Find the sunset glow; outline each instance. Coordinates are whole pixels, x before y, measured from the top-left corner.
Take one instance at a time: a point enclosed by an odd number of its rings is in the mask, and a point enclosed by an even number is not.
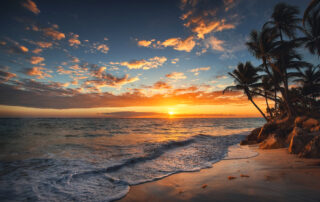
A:
[[[194,6],[186,1],[152,1],[148,2],[124,1],[94,1],[88,5],[83,2],[74,4],[70,1],[22,1],[8,1],[2,7],[2,32],[0,38],[0,117],[120,117],[165,117],[169,115],[194,117],[260,117],[260,113],[254,108],[243,93],[236,91],[223,94],[224,88],[234,83],[234,79],[228,76],[228,72],[233,71],[239,61],[251,60],[256,65],[261,64],[246,49],[244,43],[248,35],[248,30],[257,29],[260,25],[254,20],[262,14],[267,15],[271,11],[263,9],[274,2],[251,2],[250,6],[255,8],[255,12],[244,12],[250,4],[231,1],[219,1],[215,3],[201,2],[205,5]],[[263,98],[257,96],[256,101],[265,111],[265,103]],[[289,2],[300,5],[302,1]]]

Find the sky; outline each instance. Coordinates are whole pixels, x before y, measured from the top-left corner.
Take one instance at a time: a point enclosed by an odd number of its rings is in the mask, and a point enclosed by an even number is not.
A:
[[[232,72],[239,62],[251,61],[255,65],[261,64],[247,50],[245,44],[251,31],[255,29],[259,30],[271,15],[274,5],[280,1],[275,0],[163,0],[128,1],[116,0],[79,0],[75,1],[49,0],[5,0],[1,2],[0,15],[1,28],[0,39],[0,117],[183,117],[260,117],[259,113],[241,92],[221,93],[226,86],[233,85],[233,79],[228,76],[228,72]],[[288,0],[283,2],[296,6],[303,12],[308,2],[304,0]],[[255,98],[256,102],[265,110],[264,99]],[[312,61],[311,56],[306,55],[306,60]]]

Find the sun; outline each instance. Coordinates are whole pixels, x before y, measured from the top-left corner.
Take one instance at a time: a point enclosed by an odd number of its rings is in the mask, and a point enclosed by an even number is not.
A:
[[[169,111],[168,114],[170,115],[174,115],[174,112],[173,111]]]

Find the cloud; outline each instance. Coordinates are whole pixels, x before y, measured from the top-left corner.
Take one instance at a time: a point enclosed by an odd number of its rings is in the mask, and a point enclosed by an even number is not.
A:
[[[47,77],[52,77],[51,75],[47,73],[49,71],[45,68],[41,67],[32,67],[34,68],[30,68],[26,69],[25,74],[29,76],[36,76],[38,80],[39,79],[43,79]]]
[[[173,72],[171,73],[166,75],[166,77],[172,79],[177,80],[184,79],[188,78],[183,74],[185,73],[179,72]]]
[[[225,6],[225,11],[229,11],[230,9],[234,8],[236,4],[235,0],[225,0],[223,1]]]
[[[45,59],[43,57],[33,56],[30,58],[30,63],[33,64],[38,64],[44,61]]]
[[[80,40],[78,39],[79,37],[80,36],[76,34],[72,34],[71,38],[68,40],[70,46],[77,46],[81,44]]]
[[[40,11],[35,3],[31,0],[27,0],[23,1],[21,5],[25,8],[37,15],[38,13],[39,15]]]
[[[47,28],[43,28],[42,30],[44,34],[45,35],[50,37],[55,40],[60,40],[64,38],[65,38],[65,34],[56,30],[55,28],[51,27]]]
[[[235,25],[231,24],[227,24],[225,23],[225,19],[223,19],[219,21],[211,21],[206,23],[204,20],[201,20],[196,23],[194,23],[194,27],[190,29],[197,34],[198,38],[203,39],[205,35],[211,33],[211,32],[215,32],[222,31],[226,29],[231,29],[235,28]],[[188,27],[191,26],[187,24],[186,26]]]
[[[190,28],[192,32],[196,33],[197,37],[200,39],[204,39],[207,34],[214,32],[219,32],[224,30],[236,28],[234,23],[227,23],[225,18],[220,17],[226,15],[221,12],[226,10],[224,8],[227,4],[231,9],[232,2],[234,1],[226,0],[225,3],[222,1],[204,1],[198,0],[200,1],[186,1],[181,3],[181,9],[186,12],[180,18],[185,21],[184,26]]]
[[[119,65],[125,66],[129,69],[141,69],[146,70],[154,68],[158,68],[158,67],[163,65],[167,60],[167,58],[165,57],[161,57],[155,56],[157,57],[150,58],[147,60],[143,59],[139,60],[134,60],[127,62],[127,61],[119,63],[121,64]]]
[[[48,48],[52,46],[53,44],[50,42],[44,42],[38,41],[40,42],[36,42],[37,45],[42,48]]]
[[[206,40],[205,44],[206,43],[210,46],[212,50],[223,51],[225,51],[224,47],[222,46],[224,43],[224,41],[220,40],[213,36],[211,36]]]
[[[75,57],[72,57],[72,62],[77,63],[81,62],[80,61],[79,58]]]
[[[209,66],[207,67],[201,67],[193,69],[192,69],[189,71],[195,74],[193,75],[199,75],[199,72],[202,71],[207,71],[211,69],[211,67]]]
[[[179,58],[175,58],[171,60],[172,65],[173,64],[177,64],[175,63],[179,62]]]
[[[129,75],[127,74],[122,77],[117,77],[110,74],[101,74],[101,77],[98,79],[84,81],[84,87],[87,88],[93,87],[94,91],[98,91],[99,93],[100,88],[105,87],[120,87],[123,85],[134,82],[139,80],[139,78],[137,77],[129,77]]]
[[[229,78],[225,75],[220,75],[216,76],[216,79],[225,79]]]
[[[194,39],[192,35],[184,40],[178,37],[179,38],[170,38],[161,43],[162,46],[167,47],[173,47],[173,49],[180,51],[184,51],[189,52],[193,49],[196,44],[196,41],[195,43]]]
[[[106,54],[107,52],[108,54],[109,48],[108,46],[104,44],[101,44],[99,45],[95,48],[99,51],[101,51],[101,52]]]
[[[28,52],[29,50],[28,48],[22,45],[21,45],[17,42],[13,40],[8,39],[8,43],[3,41],[0,45],[3,48],[9,53],[12,54],[24,54]]]
[[[141,40],[137,42],[138,46],[149,47],[152,43],[152,42],[156,40],[153,39],[149,41],[145,40]]]
[[[45,83],[29,80],[23,80],[18,84],[13,84],[9,85],[4,83],[0,84],[0,104],[12,106],[20,106],[42,108],[62,109],[77,108],[111,107],[149,106],[165,106],[177,104],[200,105],[224,105],[228,104],[239,105],[248,105],[249,103],[246,97],[240,92],[231,92],[223,95],[221,91],[204,92],[202,91],[188,91],[184,93],[175,94],[173,93],[156,94],[151,96],[146,96],[137,90],[132,93],[126,93],[115,95],[107,92],[93,93],[80,93],[81,89],[67,89],[60,83]]]
[[[13,73],[3,70],[0,69],[0,83],[6,82],[10,80],[12,78],[17,77],[17,75]]]
[[[173,87],[171,86],[167,83],[163,81],[159,81],[155,83],[154,83],[152,87],[154,89],[170,89]]]
[[[38,48],[37,48],[32,51],[34,54],[38,54],[42,52],[42,49]]]

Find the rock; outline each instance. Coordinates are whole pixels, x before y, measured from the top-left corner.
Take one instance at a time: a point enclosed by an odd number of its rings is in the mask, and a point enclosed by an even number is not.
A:
[[[241,142],[240,140],[240,145],[250,145],[257,144],[257,141],[253,141],[243,140]]]
[[[262,149],[275,149],[282,148],[286,147],[285,141],[277,136],[276,134],[271,134],[273,135],[270,135],[267,139],[260,143],[259,148]]]
[[[236,179],[236,177],[232,176],[228,176],[228,179],[231,180]]]
[[[302,129],[296,126],[290,135],[292,137],[290,143],[288,151],[293,154],[298,154],[303,151],[303,150],[308,142],[312,140],[314,136],[309,134],[305,131]]]
[[[240,177],[247,177],[248,179],[249,175],[241,174]]]
[[[266,123],[261,129],[259,134],[257,138],[257,142],[259,143],[263,141],[269,137],[269,135],[271,135],[277,128],[277,124],[276,124],[272,122],[268,123]]]
[[[313,118],[311,118],[307,119],[307,120],[303,122],[302,126],[303,128],[308,130],[309,132],[311,128],[315,127],[320,125],[319,121],[318,120]]]
[[[309,118],[306,116],[299,116],[301,117],[296,117],[295,121],[294,122],[295,126],[302,127],[302,123],[307,119]]]
[[[293,137],[293,136],[298,135],[298,136],[301,135],[307,135],[307,131],[306,131],[301,128],[296,126],[297,127],[294,127],[292,131],[288,136],[286,140],[286,144],[289,145],[290,145],[291,141]]]
[[[209,185],[205,184],[203,185],[202,186],[203,189],[207,187]]]
[[[261,128],[260,126],[259,128],[257,128],[252,131],[251,132],[246,138],[246,139],[241,141],[240,144],[241,145],[247,145],[256,144],[257,142],[257,138],[260,132]]]
[[[319,132],[320,130],[320,126],[318,126],[320,125],[316,126],[310,129],[310,132]]]
[[[319,135],[317,136],[316,136],[306,145],[304,149],[299,155],[300,157],[311,158],[320,158],[320,135]]]

